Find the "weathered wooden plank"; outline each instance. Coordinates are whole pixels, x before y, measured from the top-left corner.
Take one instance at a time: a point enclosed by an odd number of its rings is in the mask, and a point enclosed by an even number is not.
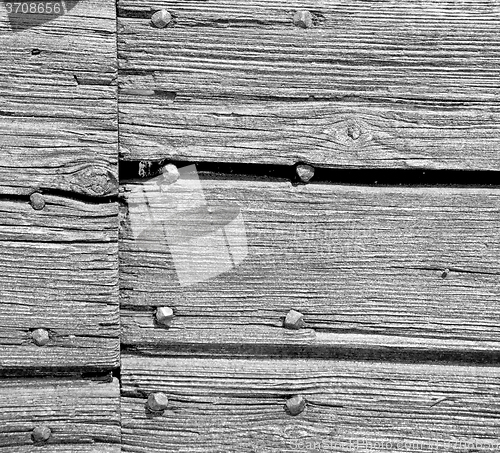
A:
[[[67,13],[34,28],[12,31],[7,14],[2,14],[0,21],[0,95],[2,102],[0,109],[0,194],[27,194],[36,189],[57,189],[92,196],[105,196],[117,192],[117,117],[116,10],[114,1],[87,0],[78,3]],[[0,7],[5,13],[5,6],[3,2]]]
[[[213,222],[209,213],[186,214],[199,203],[197,191],[175,191],[181,179],[160,196],[156,180],[132,182],[123,186],[123,196],[129,207],[122,220],[121,273],[121,304],[122,342],[127,345],[176,349],[180,346],[219,346],[213,349],[257,347],[263,351],[296,346],[323,348],[326,356],[347,348],[410,351],[497,353],[500,345],[500,330],[498,321],[500,281],[498,223],[500,211],[500,192],[491,189],[372,187],[313,184],[294,186],[286,181],[225,180],[205,175],[202,181],[205,199],[212,206],[238,204],[246,233],[240,228],[225,228],[227,243],[218,243],[205,226]],[[246,239],[248,253],[241,262],[203,280],[214,269],[220,268],[229,250],[233,253]],[[283,319],[291,308],[303,313],[306,327],[296,332],[283,328]],[[155,308],[162,306],[172,307],[175,315],[170,329],[157,325],[154,318]],[[145,207],[145,194],[155,219],[167,225],[164,232],[151,227]],[[142,235],[135,237],[134,225],[144,228]],[[195,244],[188,235],[205,237]],[[172,244],[172,239],[181,235],[187,238]],[[186,277],[186,267],[193,273]]]
[[[4,379],[0,381],[0,453],[19,453],[41,451],[47,451],[59,453],[120,453],[120,412],[119,383],[117,379],[107,382],[76,379],[38,379]],[[51,431],[50,438],[45,442],[33,443],[32,432],[36,427],[48,427]]]
[[[470,106],[465,109],[390,104],[367,105],[362,103],[296,102],[289,104],[274,101],[250,104],[244,102],[219,104],[208,101],[203,105],[193,105],[193,101],[179,99],[174,107],[161,99],[150,102],[124,95],[121,107],[123,125],[121,153],[124,159],[135,160],[171,158],[175,160],[268,163],[292,165],[298,162],[308,162],[317,166],[344,168],[408,168],[496,170],[500,168],[497,150],[500,139],[498,106],[492,104]]]
[[[118,260],[118,208],[116,203],[95,204],[53,196],[45,196],[45,207],[41,210],[34,210],[29,203],[18,200],[0,200],[0,330],[0,369],[77,368],[113,368],[119,365]],[[39,346],[34,343],[32,336],[35,329],[46,329],[50,338],[47,344]]]
[[[410,1],[330,1],[292,2],[277,0],[271,2],[232,0],[158,2],[147,0],[119,0],[119,27],[121,154],[127,160],[162,159],[290,164],[305,161],[328,167],[490,169],[500,169],[496,148],[499,143],[498,99],[500,6],[492,1],[443,2],[438,0]],[[160,30],[149,25],[152,9],[167,8],[175,18],[170,26]],[[317,20],[312,28],[302,29],[293,25],[294,12],[301,9],[311,10]]]
[[[122,430],[123,452],[203,451],[274,452],[319,451],[352,452],[371,451],[494,451],[498,449],[500,382],[497,368],[410,364],[406,365],[385,363],[302,360],[238,360],[150,358],[124,355],[122,375]],[[163,414],[151,414],[145,409],[146,398],[152,392],[164,392],[169,398],[169,405]],[[302,395],[307,402],[305,410],[296,417],[285,412],[284,404],[292,395]]]

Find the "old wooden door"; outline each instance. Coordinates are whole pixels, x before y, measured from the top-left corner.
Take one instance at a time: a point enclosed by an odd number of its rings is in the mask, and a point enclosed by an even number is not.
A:
[[[0,3],[0,452],[313,452],[499,451],[500,376],[497,365],[500,349],[499,182],[500,158],[500,3],[496,0],[292,0],[186,0],[157,2],[144,0],[36,0]]]

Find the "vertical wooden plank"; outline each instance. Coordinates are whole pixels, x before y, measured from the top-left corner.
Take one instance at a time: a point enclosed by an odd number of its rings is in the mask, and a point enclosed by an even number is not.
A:
[[[27,201],[0,199],[0,321],[0,370],[16,369],[20,372],[42,368],[88,368],[109,369],[119,366],[119,339],[117,209],[117,203],[91,203],[53,196],[43,196],[44,208],[36,211]],[[48,337],[45,342],[36,343],[36,331],[42,328]]]
[[[74,7],[64,14],[30,28],[16,28],[9,20],[6,2],[1,2],[0,37],[0,95],[2,102],[0,109],[0,194],[28,194],[35,190],[60,190],[91,196],[104,196],[117,193],[117,166],[116,17],[115,2],[111,0],[66,1]],[[31,21],[34,14],[28,13],[18,20]],[[62,1],[55,1],[52,6],[61,5]]]
[[[30,371],[57,369],[111,369],[119,366],[119,338],[117,238],[118,206],[115,197],[118,187],[117,164],[118,157],[117,104],[116,6],[114,0],[52,1],[51,8],[60,12],[42,21],[29,3],[23,2],[18,5],[1,2],[0,37],[0,155],[0,325],[0,370]],[[7,11],[13,7],[22,11],[15,18]],[[38,2],[37,7],[49,8],[47,2]]]

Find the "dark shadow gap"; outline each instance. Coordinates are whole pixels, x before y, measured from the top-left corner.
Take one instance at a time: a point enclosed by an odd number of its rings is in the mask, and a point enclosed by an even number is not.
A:
[[[221,344],[202,344],[154,345],[146,346],[122,344],[121,348],[122,354],[134,355],[144,357],[163,357],[217,359],[221,358],[262,360],[267,359],[279,360],[284,359],[306,359],[356,361],[367,361],[388,362],[406,364],[422,364],[497,366],[500,359],[500,351],[479,351],[475,350],[463,351],[424,349],[389,347],[336,347],[318,345],[308,346],[281,345]]]
[[[500,171],[446,170],[398,169],[349,169],[315,168],[315,174],[310,183],[325,183],[332,184],[382,187],[387,186],[416,187],[459,187],[500,188]],[[226,163],[192,162],[168,161],[180,167],[195,164],[201,179],[254,180],[288,180],[295,184],[302,184],[296,174],[295,166],[281,165]],[[148,162],[147,170],[144,169],[144,164],[138,161],[121,161],[119,165],[120,177],[120,184],[139,179],[158,176],[165,161]]]
[[[18,365],[20,366],[6,367],[0,370],[0,379],[29,378],[44,378],[79,379],[87,379],[101,381],[110,381],[110,376],[117,377],[120,375],[120,369],[116,367],[96,367],[84,368],[75,366],[71,367],[29,367]]]

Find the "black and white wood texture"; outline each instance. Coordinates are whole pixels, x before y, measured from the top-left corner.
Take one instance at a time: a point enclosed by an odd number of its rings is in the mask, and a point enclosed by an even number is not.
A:
[[[0,380],[0,453],[32,453],[36,452],[73,453],[119,453],[121,449],[119,385],[117,378],[106,381],[63,378],[13,378]],[[33,443],[32,434],[34,429],[41,426],[47,427],[53,432],[46,442]]]
[[[499,170],[499,104],[500,51],[497,43],[500,37],[500,7],[497,2],[488,0],[362,1],[258,1],[234,0],[186,1],[119,0],[118,50],[120,69],[120,105],[121,155],[125,160],[170,159],[175,160],[291,164],[304,161],[320,166],[343,168],[405,168]],[[151,26],[150,19],[154,9],[165,8],[175,17],[170,26],[161,30]],[[293,18],[297,10],[309,10],[314,18],[312,27],[304,29],[294,25]]]
[[[116,203],[91,203],[64,197],[45,196],[45,207],[41,210],[34,210],[26,200],[0,199],[0,371],[16,369],[20,372],[39,369],[64,368],[97,368],[110,369],[119,366],[118,246],[117,238],[118,218],[118,208]],[[43,346],[33,344],[31,332],[41,327],[49,332],[50,342]]]
[[[499,446],[500,379],[497,368],[458,366],[312,360],[252,360],[150,358],[124,355],[122,373],[122,437],[123,451],[132,453],[169,452],[308,452],[316,451],[341,452],[368,452],[496,451]],[[169,398],[169,406],[163,414],[149,414],[144,406],[150,392],[165,392]],[[307,403],[305,410],[297,416],[288,415],[284,409],[285,400],[296,394],[302,395]]]
[[[9,23],[5,2],[1,2],[0,39],[0,96],[2,100],[0,107],[0,294],[0,370],[34,371],[56,369],[111,369],[119,366],[119,335],[117,238],[118,204],[110,202],[118,190],[117,69],[116,38],[116,6],[113,0],[72,2],[66,13],[38,26],[21,30]],[[49,335],[49,343],[39,346],[35,345],[31,336],[35,329],[45,329]],[[36,210],[29,205],[28,198],[33,192],[46,201],[34,203]]]
[[[93,197],[105,196],[117,193],[117,169],[118,147],[117,122],[116,6],[114,0],[87,0],[78,2],[68,13],[37,27],[13,32],[7,18],[5,1],[0,4],[0,97],[2,101],[0,107],[0,194],[28,194],[35,190],[60,190]]]
[[[123,212],[120,255],[122,343],[133,347],[142,346],[174,351],[181,347],[218,345],[212,353],[222,353],[226,347],[234,349],[252,347],[279,353],[289,347],[310,347],[326,355],[333,354],[344,348],[403,351],[424,351],[498,354],[500,335],[498,320],[500,280],[498,226],[500,215],[500,196],[497,190],[478,188],[451,188],[369,187],[322,184],[295,185],[282,180],[229,179],[202,174],[202,184],[206,201],[215,206],[238,205],[244,222],[248,254],[240,264],[216,277],[188,286],[180,285],[176,264],[166,237],[146,228],[142,236],[135,238],[131,230],[133,210]],[[194,233],[213,219],[202,214],[184,219],[181,211],[174,215],[173,202],[154,193],[155,185],[144,179],[123,185],[123,198],[131,206],[149,197],[151,210],[158,220],[170,218]],[[291,331],[283,328],[283,319],[291,308],[304,314],[305,329]],[[175,316],[170,328],[159,327],[154,320],[155,307],[172,307]],[[198,241],[200,260],[207,258],[201,273],[217,263],[217,256],[209,256],[211,241],[206,239],[207,254]],[[229,245],[244,241],[240,230],[225,228]],[[184,194],[183,207],[195,206],[197,195]],[[192,246],[189,241],[185,243],[186,251]]]

